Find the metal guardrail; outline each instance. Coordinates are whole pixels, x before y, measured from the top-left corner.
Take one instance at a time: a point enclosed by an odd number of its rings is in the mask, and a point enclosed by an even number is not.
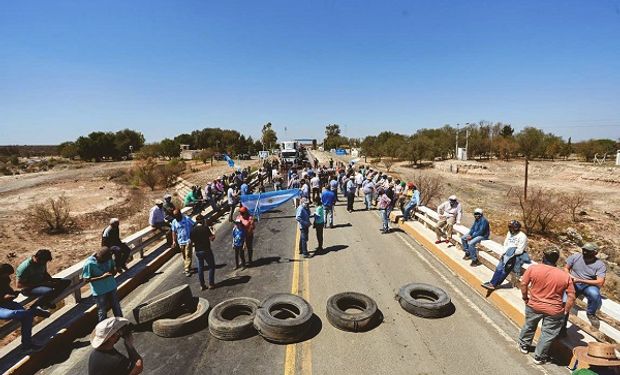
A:
[[[574,322],[580,326],[590,326],[587,330],[589,334],[598,332],[604,336],[608,342],[620,342],[620,310],[620,304],[610,299],[604,299],[601,309],[602,314],[600,326],[598,329],[591,328],[586,317],[586,312],[582,307],[578,306],[573,307],[573,312],[582,322]],[[504,251],[503,245],[491,240],[485,240],[479,244],[486,253],[480,252],[480,257],[483,264],[493,270],[498,263]],[[439,215],[433,210],[423,206],[419,206],[415,214],[416,219],[426,227],[434,230],[439,219]],[[470,231],[468,227],[461,225],[454,225],[454,231],[453,238],[459,245],[462,237]],[[527,268],[536,263],[532,260],[532,264],[525,264],[523,268]],[[573,315],[570,322],[574,321]]]
[[[82,300],[90,296],[90,292],[84,297],[81,290],[86,284],[81,278],[83,264],[86,259],[83,260],[62,271],[52,276],[55,278],[63,278],[71,281],[71,284],[52,302],[57,303],[64,300],[65,305],[72,305],[80,303]],[[137,254],[143,259],[146,247],[163,238],[165,232],[149,226],[142,229],[122,239],[131,249],[128,262],[132,260]],[[10,320],[0,327],[0,338],[4,338],[16,330],[20,327],[20,323],[14,320]],[[177,191],[184,195],[191,189],[192,184],[180,177],[177,181]],[[28,297],[21,294],[15,301],[20,303],[26,305],[34,301],[37,297]],[[252,187],[256,184],[257,170],[249,175]],[[228,207],[225,196],[217,203],[222,207]],[[209,217],[214,213],[211,206],[202,211],[206,211],[205,216]],[[191,208],[187,207],[182,209],[183,214],[189,212]],[[59,319],[62,315],[58,316],[53,316],[48,319]]]

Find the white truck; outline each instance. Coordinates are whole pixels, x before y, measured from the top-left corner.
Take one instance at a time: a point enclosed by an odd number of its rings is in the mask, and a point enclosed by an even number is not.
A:
[[[299,146],[298,142],[294,141],[284,141],[279,145],[281,145],[280,156],[282,163],[289,164],[296,164],[299,157]]]

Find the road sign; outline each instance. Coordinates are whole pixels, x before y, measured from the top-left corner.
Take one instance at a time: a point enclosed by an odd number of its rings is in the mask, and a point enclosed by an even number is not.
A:
[[[266,159],[269,155],[269,151],[259,151],[259,158],[262,159]]]

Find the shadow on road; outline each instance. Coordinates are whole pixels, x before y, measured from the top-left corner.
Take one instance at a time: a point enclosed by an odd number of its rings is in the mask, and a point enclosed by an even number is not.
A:
[[[252,264],[252,268],[254,268],[268,265],[274,263],[280,263],[280,261],[281,257],[277,256],[272,256],[268,257],[262,257],[253,261]]]
[[[317,250],[313,252],[312,251],[312,256],[319,256],[324,255],[330,252],[339,252],[337,251],[343,250],[349,247],[348,245],[334,245],[332,246],[326,247],[322,249]]]
[[[244,284],[249,282],[251,278],[251,276],[247,275],[244,275],[240,276],[236,276],[230,277],[218,283],[217,282],[217,287],[223,287],[232,286],[240,284]]]
[[[41,370],[42,369],[58,364],[62,363],[66,361],[70,358],[71,354],[74,350],[90,346],[89,339],[84,341],[73,341],[70,345],[66,346],[64,350],[54,352],[54,355],[44,357],[44,362],[40,366]]]
[[[352,224],[350,223],[346,223],[344,224],[338,224],[334,225],[331,229],[335,229],[345,227],[352,227]]]
[[[293,215],[286,215],[282,216],[278,216],[262,217],[259,220],[259,222],[262,221],[278,219],[294,218],[297,216]],[[271,214],[271,211],[270,212]]]

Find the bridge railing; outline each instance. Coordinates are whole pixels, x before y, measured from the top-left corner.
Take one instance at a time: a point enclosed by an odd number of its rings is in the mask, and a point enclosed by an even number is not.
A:
[[[65,306],[78,304],[85,298],[91,296],[88,290],[84,296],[83,289],[86,284],[81,277],[83,265],[86,259],[82,259],[81,261],[67,268],[52,276],[52,277],[70,280],[71,284],[56,298],[52,302],[56,304],[62,301]],[[131,262],[136,256],[143,258],[149,246],[161,240],[166,232],[149,226],[148,226],[122,239],[130,248],[130,256],[127,262]],[[0,320],[0,323],[5,323],[0,326],[0,338],[5,338],[20,327],[20,322],[13,320]],[[182,197],[186,195],[191,189],[192,184],[180,177],[175,186],[178,194]],[[27,305],[34,301],[37,297],[30,297],[20,294],[15,300],[23,305]],[[257,182],[257,171],[250,174],[251,184],[253,187]],[[225,194],[218,203],[218,207],[227,207],[227,203]],[[213,209],[209,207],[203,210],[207,218],[214,214]],[[50,318],[45,320],[46,323],[61,317],[55,314]],[[190,207],[182,208],[183,214],[192,211]],[[145,216],[148,216],[148,212],[145,212]]]
[[[596,338],[613,343],[620,342],[620,303],[604,297],[602,306],[599,313],[601,320],[599,329],[592,327],[588,321],[583,303],[579,301],[575,306],[572,311],[575,315],[570,316],[571,322],[577,325]],[[496,267],[504,251],[503,245],[492,240],[484,240],[478,245],[483,251],[479,251],[479,258],[483,265],[492,270]],[[439,216],[436,211],[424,206],[420,206],[414,214],[416,219],[425,227],[432,230],[436,229]],[[457,224],[453,226],[453,239],[460,247],[461,237],[469,233],[469,228],[463,225]],[[399,211],[395,211],[393,217],[396,221],[402,216]],[[531,264],[525,264],[523,268],[526,269],[537,262],[533,261]]]

